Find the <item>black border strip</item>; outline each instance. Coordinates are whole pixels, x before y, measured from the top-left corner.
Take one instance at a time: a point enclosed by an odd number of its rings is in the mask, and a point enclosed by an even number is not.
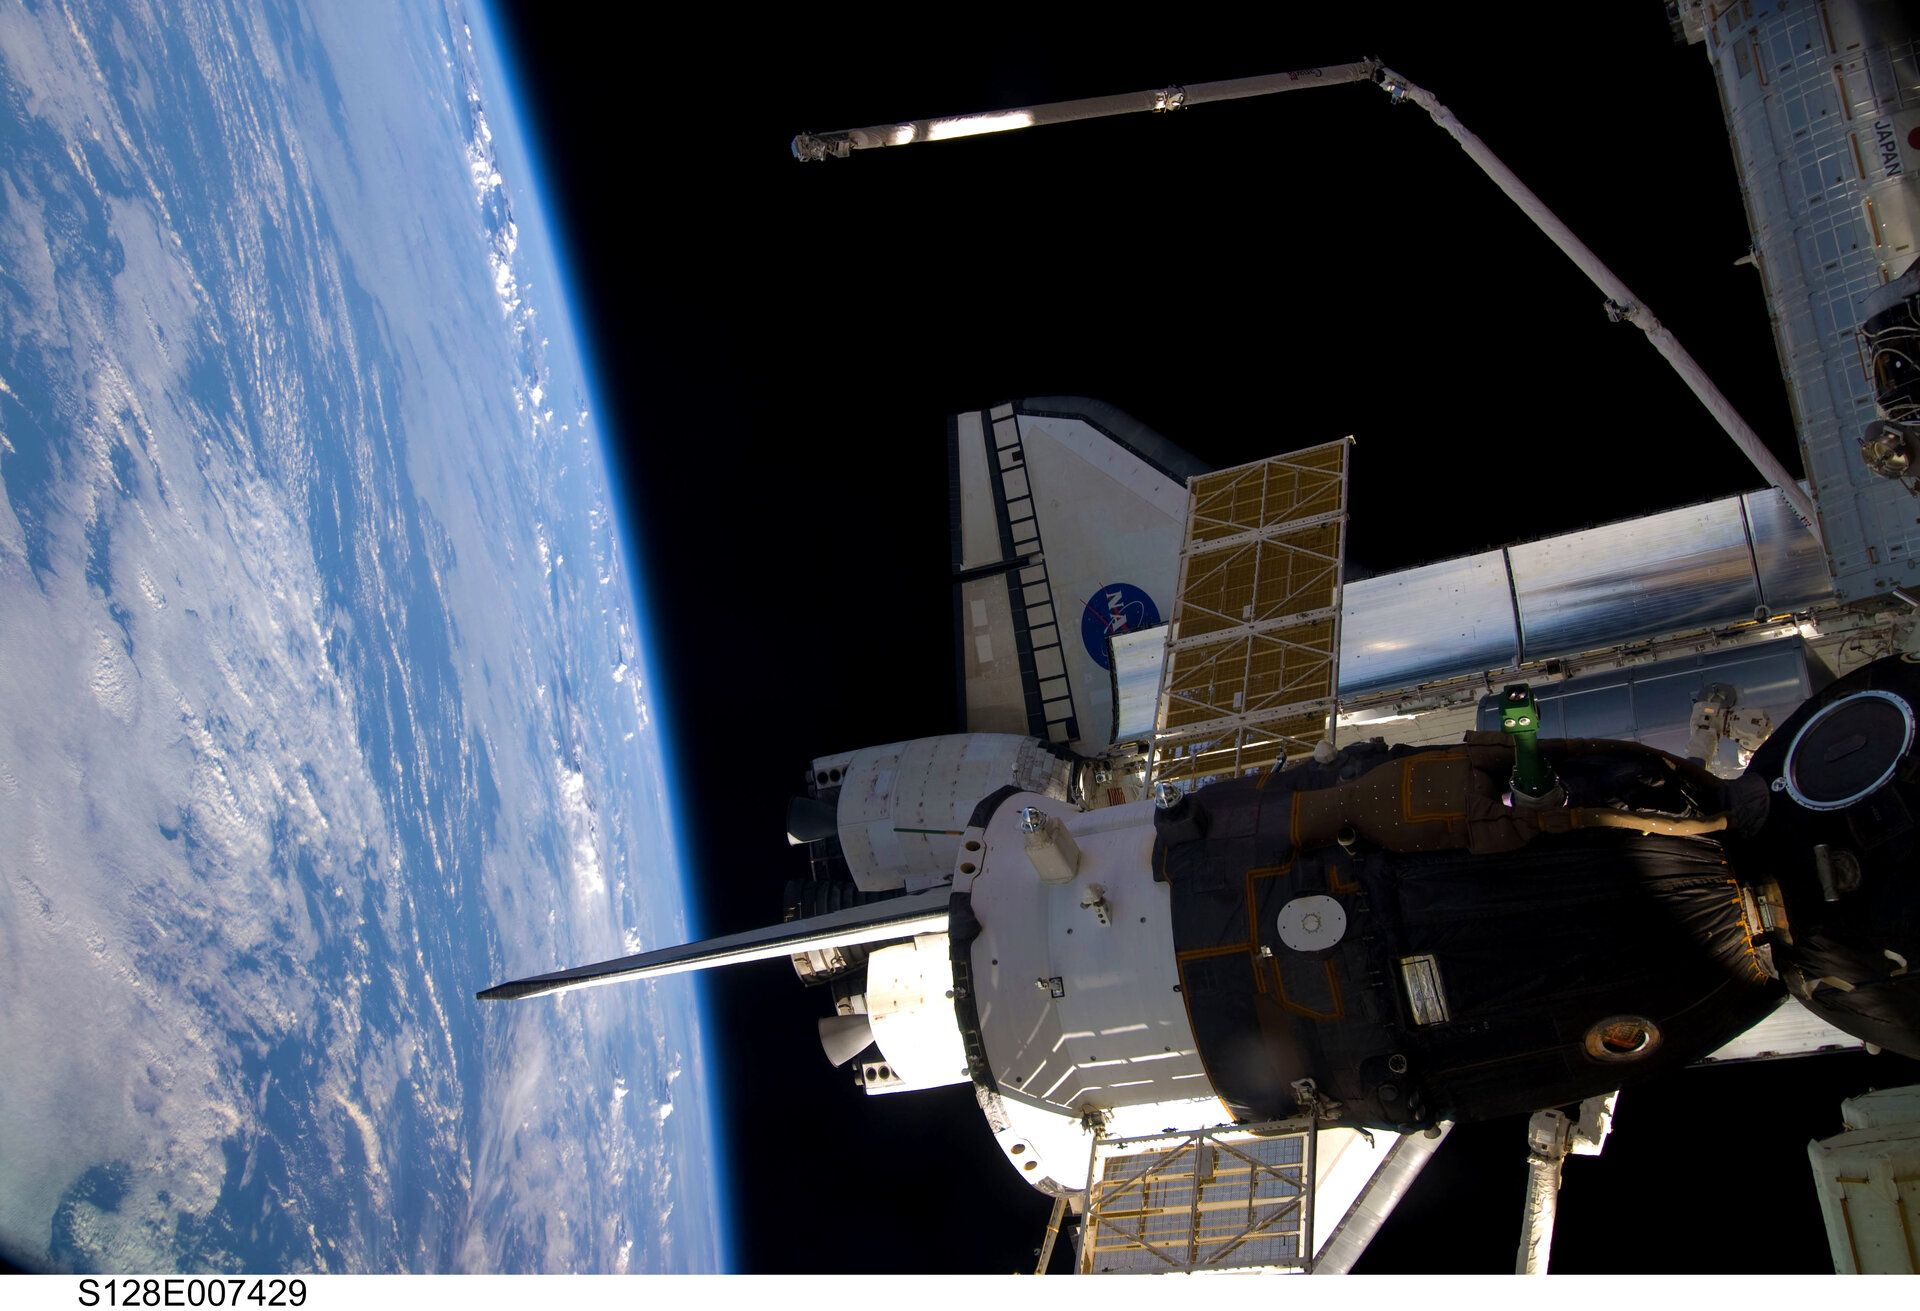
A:
[[[992,412],[990,408],[982,413],[987,420],[987,458],[997,526],[1001,538],[1003,559],[1020,559],[1020,566],[1006,571],[1017,667],[1020,673],[1029,735],[1043,739],[1047,736],[1042,702],[1039,697],[1037,671],[1032,659],[1032,646],[1024,589],[1028,585],[1019,575],[1032,565],[1030,556],[1015,553],[1000,456],[1001,449],[1017,449],[1021,451],[1019,466],[1028,480],[1029,499],[1032,491],[1030,475],[1026,473],[1023,444],[1019,434],[1017,415],[1010,413],[1006,420],[1015,425],[1016,439],[1006,448],[999,447],[992,428]],[[1036,541],[1036,554],[1043,555],[1043,543]],[[1050,605],[1052,592],[1049,578],[1046,582]]]
[[[1050,740],[1045,702],[1041,692],[1024,588],[1034,585],[1019,578],[1026,568],[1040,567],[1058,633],[1059,611],[1051,576],[1044,563],[1044,538],[1036,537],[1030,552],[1015,551],[1000,454],[1007,449],[1021,452],[1016,464],[1028,481],[1028,500],[1034,499],[1031,476],[1024,459],[1024,438],[1019,429],[1019,413],[1017,405],[1005,421],[1015,424],[1016,439],[1006,447],[998,446],[992,432],[991,410],[983,412],[989,421],[987,432],[989,443],[988,461],[996,519],[1002,542],[1003,559],[1017,559],[1019,564],[1006,572],[1013,620],[1015,650],[1026,708],[1029,735],[1043,741]],[[1077,717],[1071,713],[1063,723],[1068,741],[1078,740]],[[1033,521],[1038,532],[1037,510]]]
[[[1003,561],[1015,558],[1023,554],[1015,550],[1010,521],[1007,510],[1007,498],[999,456],[1000,447],[995,446],[991,420],[986,424],[987,458],[991,492],[993,496],[995,517],[1001,543],[1001,557]],[[1011,448],[1022,448],[1022,458],[1018,467],[1026,474],[1023,445],[1018,434],[1017,418],[1010,418],[1016,425],[1016,438]],[[1028,485],[1031,493],[1031,480],[1029,476]]]
[[[1511,562],[1510,547],[1501,547],[1501,553],[1509,594],[1510,607],[1513,617],[1516,643],[1515,652],[1515,667],[1526,664],[1526,632],[1517,593],[1517,586]]]
[[[1039,694],[1039,683],[1027,612],[1029,604],[1023,596],[1025,587],[1033,585],[1023,582],[1020,577],[1021,570],[1012,570],[1006,576],[1013,617],[1015,648],[1026,706],[1029,735],[1046,741],[1048,737],[1044,706]],[[1046,603],[1054,612],[1057,626],[1058,609],[1053,600],[1051,581],[1044,578],[1049,598]]]
[[[946,423],[947,460],[949,480],[950,539],[951,569],[957,574],[963,569],[963,491],[961,481],[959,442],[959,421],[962,415],[948,415]]]
[[[953,1000],[956,1020],[962,1039],[970,1077],[976,1086],[998,1097],[1000,1091],[987,1057],[976,1000],[976,992],[971,964],[971,945],[980,933],[981,926],[971,907],[970,893],[956,890],[949,900],[949,953],[954,985]],[[1017,785],[1007,784],[997,789],[978,803],[968,819],[967,830],[984,832],[996,811],[1006,800],[1022,791]]]
[[[1049,397],[1012,402],[1015,415],[1079,420],[1086,423],[1108,439],[1184,488],[1190,478],[1215,470],[1119,407],[1084,397]],[[1152,437],[1166,449],[1157,455],[1138,446],[1118,434],[1087,412],[1041,408],[1032,405],[1031,401],[1042,399],[1099,403],[1137,424],[1144,434]],[[1184,472],[1172,466],[1162,457],[1169,454],[1182,457],[1188,466]]]
[[[1764,607],[1768,617],[1775,613],[1766,594],[1765,582],[1757,559],[1757,550],[1749,514],[1746,494],[1734,497],[1737,506],[1747,548],[1759,606]]]
[[[948,913],[951,967],[955,1018],[962,1039],[969,1077],[976,1086],[996,1095],[1001,1091],[988,1060],[975,997],[976,988],[971,965],[971,945],[982,929],[973,912],[969,892],[955,892],[950,900]]]
[[[965,642],[971,630],[964,624],[966,608],[962,580],[956,578],[951,584],[952,602],[952,630],[954,637],[954,666],[956,709],[955,732],[966,734],[968,721],[967,696],[965,685]]]
[[[1027,500],[1034,501],[1031,471],[1027,468],[1019,419],[1023,411],[1017,402],[1002,402],[1010,411],[1002,420],[993,418],[995,406],[948,417],[948,444],[950,531],[954,589],[953,602],[954,663],[961,729],[966,726],[965,641],[970,632],[961,584],[1004,574],[1007,582],[1015,648],[1029,735],[1043,742],[1051,741],[1024,590],[1032,585],[1019,577],[1028,568],[1040,567],[1054,617],[1053,624],[1064,667],[1066,634],[1051,574],[1044,564],[1044,539],[1037,536],[1025,549],[1016,548],[1001,458],[1002,451],[1017,451],[1020,457],[1014,464],[1028,480]],[[959,468],[959,421],[966,413],[980,416],[1001,559],[995,563],[962,570],[962,497]],[[1066,742],[1079,741],[1080,729],[1072,686],[1069,680],[1069,716],[1061,722]],[[1015,439],[1005,447],[998,445],[993,424],[1004,421],[1015,424]],[[1032,521],[1038,535],[1037,506]],[[1061,415],[1056,417],[1083,418],[1079,415]]]
[[[1024,556],[1016,559],[998,562],[991,565],[982,566],[954,575],[954,582],[958,584],[987,579],[1000,575],[1025,569],[1037,562],[1032,556]]]

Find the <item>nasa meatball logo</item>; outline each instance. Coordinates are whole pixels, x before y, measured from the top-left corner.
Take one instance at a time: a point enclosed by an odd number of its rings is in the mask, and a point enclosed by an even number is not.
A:
[[[1100,588],[1087,600],[1082,613],[1082,640],[1089,654],[1102,669],[1109,668],[1107,642],[1111,636],[1157,626],[1161,621],[1154,601],[1140,588],[1130,583],[1118,582]]]

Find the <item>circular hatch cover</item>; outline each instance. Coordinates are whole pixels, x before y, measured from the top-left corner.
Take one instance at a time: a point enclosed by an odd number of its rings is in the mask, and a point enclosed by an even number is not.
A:
[[[1347,916],[1341,904],[1332,897],[1317,894],[1295,897],[1282,907],[1277,918],[1278,934],[1283,944],[1292,950],[1306,952],[1325,950],[1336,945],[1343,937],[1347,924]]]
[[[1781,774],[1787,791],[1796,802],[1809,809],[1825,811],[1844,808],[1875,792],[1891,778],[1912,743],[1914,732],[1913,712],[1905,700],[1887,691],[1864,690],[1840,699],[1823,708],[1804,725],[1789,748]]]

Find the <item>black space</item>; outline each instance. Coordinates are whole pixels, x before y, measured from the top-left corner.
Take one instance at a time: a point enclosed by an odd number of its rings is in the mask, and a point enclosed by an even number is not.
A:
[[[923,11],[635,7],[630,16],[532,2],[504,6],[501,25],[571,268],[651,613],[649,657],[666,699],[700,928],[717,935],[778,919],[781,884],[804,871],[782,836],[783,806],[815,754],[956,730],[943,420],[950,413],[1027,395],[1080,394],[1116,403],[1217,468],[1354,433],[1350,577],[1743,491],[1761,482],[1635,329],[1607,322],[1599,295],[1421,112],[1363,84],[799,164],[787,154],[791,135],[1380,57],[1446,101],[1671,326],[1791,470],[1801,466],[1757,275],[1732,263],[1750,244],[1716,91],[1703,51],[1674,45],[1660,6],[1313,5],[1250,24],[1164,10],[1078,24],[977,7]],[[821,1058],[813,1027],[827,1004],[778,963],[707,976],[707,1074],[729,1152],[730,1250],[743,1272],[1029,1270],[1049,1206],[1001,1161],[967,1089],[869,1099]],[[1568,1163],[1552,1263],[1556,1272],[1830,1271],[1804,1147],[1838,1130],[1842,1096],[1920,1080],[1920,1063],[1857,1054],[1690,1073],[1626,1092],[1605,1155]],[[1524,1183],[1523,1120],[1460,1127],[1373,1245],[1363,1271],[1509,1271]]]

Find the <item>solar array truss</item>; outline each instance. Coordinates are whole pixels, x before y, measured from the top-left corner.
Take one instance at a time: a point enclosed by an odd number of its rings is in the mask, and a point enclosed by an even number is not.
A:
[[[1312,1120],[1304,1119],[1143,1138],[1095,1139],[1078,1260],[1080,1273],[1169,1273],[1205,1270],[1307,1270],[1311,1268],[1315,1134]]]
[[[1256,769],[1312,747],[1330,733],[1335,711],[1350,438],[1196,477],[1189,484],[1188,515],[1161,683],[1154,743],[1154,778],[1189,782]]]

